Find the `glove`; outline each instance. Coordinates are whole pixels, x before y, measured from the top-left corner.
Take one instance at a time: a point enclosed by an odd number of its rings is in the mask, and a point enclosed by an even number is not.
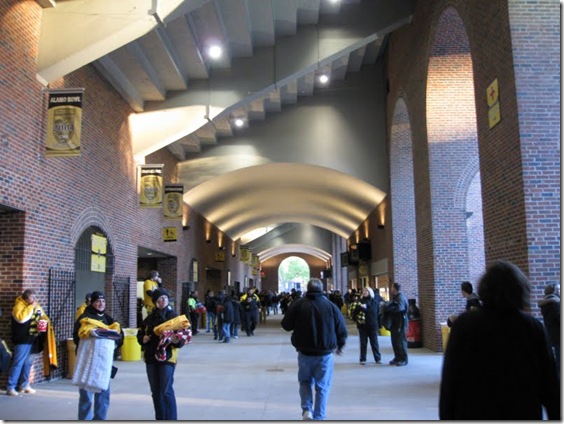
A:
[[[342,356],[344,352],[343,349],[344,348],[337,348],[336,353],[335,351],[336,355],[341,356]]]

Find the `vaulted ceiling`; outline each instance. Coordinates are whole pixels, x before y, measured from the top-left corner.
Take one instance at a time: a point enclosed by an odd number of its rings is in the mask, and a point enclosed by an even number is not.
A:
[[[258,121],[268,122],[269,114],[284,113],[284,106],[299,103],[301,98],[315,96],[321,74],[326,74],[333,81],[343,80],[349,73],[358,72],[363,65],[376,63],[385,48],[388,34],[411,21],[415,0],[51,0],[36,0],[43,8],[37,75],[38,80],[46,84],[91,63],[133,109],[130,119],[135,160],[141,164],[149,154],[165,147],[180,160],[181,183],[185,183],[185,202],[234,240],[243,240],[246,233],[257,228],[283,228],[289,224],[309,225],[348,238],[385,196],[385,188],[375,187],[352,176],[321,167],[286,163],[249,163],[233,168],[219,161],[212,172],[195,186],[191,166],[206,149],[240,133]],[[304,242],[284,243],[270,239],[269,243],[255,242],[264,258],[289,248],[327,258],[327,247]],[[224,47],[220,59],[212,59],[207,49],[216,43]],[[259,195],[269,197],[258,207],[249,208]],[[243,127],[235,127],[238,119]]]

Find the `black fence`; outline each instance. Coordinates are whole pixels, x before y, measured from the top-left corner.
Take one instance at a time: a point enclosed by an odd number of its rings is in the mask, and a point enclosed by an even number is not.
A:
[[[69,368],[69,357],[74,357],[74,345],[72,338],[76,311],[75,307],[76,275],[74,271],[49,269],[47,314],[55,331],[58,367],[51,370],[49,379],[56,379],[64,377],[69,377],[72,372]],[[114,276],[112,283],[111,300],[108,304],[107,313],[115,319],[123,327],[129,327],[130,309],[130,277]]]

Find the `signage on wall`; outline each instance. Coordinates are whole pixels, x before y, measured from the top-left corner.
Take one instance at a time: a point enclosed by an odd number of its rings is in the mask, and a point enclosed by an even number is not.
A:
[[[106,270],[106,263],[107,241],[105,237],[94,234],[92,234],[91,239],[91,248],[92,252],[91,257],[91,271],[96,272],[100,272],[104,273]]]
[[[499,97],[499,93],[498,80],[497,78],[488,86],[486,94],[488,107],[488,111],[489,127],[490,129],[499,123],[501,119]]]
[[[163,231],[162,233],[164,242],[172,242],[177,241],[177,231],[176,227],[163,227]]]

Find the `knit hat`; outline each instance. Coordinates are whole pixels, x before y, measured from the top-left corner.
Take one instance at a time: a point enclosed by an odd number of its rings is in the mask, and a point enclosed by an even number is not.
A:
[[[105,299],[104,295],[102,292],[98,291],[93,291],[91,295],[91,303],[93,303],[100,299]]]
[[[154,304],[156,304],[157,300],[163,295],[169,297],[169,295],[166,290],[163,289],[163,288],[159,288],[155,290],[152,293],[151,297]]]
[[[368,291],[370,298],[374,298],[374,292],[372,288],[370,287],[366,287],[367,292]]]

